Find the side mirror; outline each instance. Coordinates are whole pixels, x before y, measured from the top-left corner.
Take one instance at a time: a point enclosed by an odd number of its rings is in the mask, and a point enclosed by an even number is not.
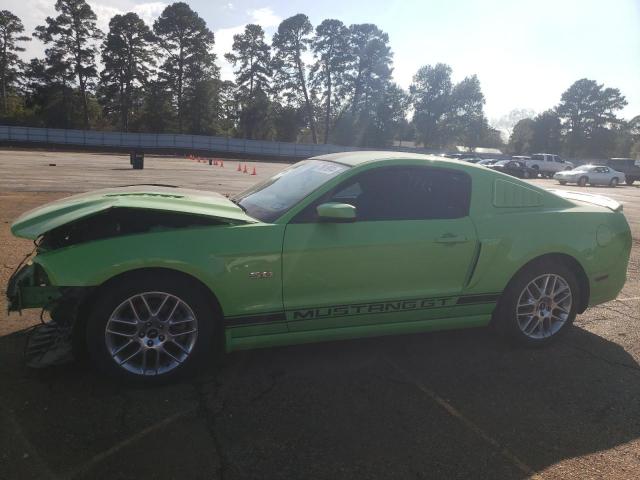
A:
[[[337,222],[353,222],[356,218],[356,209],[353,205],[341,203],[325,203],[317,206],[316,210],[319,218],[321,220]]]

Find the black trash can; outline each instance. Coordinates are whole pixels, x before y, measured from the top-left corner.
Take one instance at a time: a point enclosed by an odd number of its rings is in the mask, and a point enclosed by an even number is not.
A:
[[[132,151],[130,154],[130,162],[132,166],[133,169],[143,169],[144,167],[144,153],[140,151]]]

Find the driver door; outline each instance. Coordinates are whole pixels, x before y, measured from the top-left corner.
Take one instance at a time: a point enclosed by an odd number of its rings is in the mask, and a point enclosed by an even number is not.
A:
[[[451,169],[408,166],[373,168],[355,176],[311,204],[287,225],[283,245],[283,298],[290,332],[413,320],[437,314],[439,307],[445,307],[449,297],[461,292],[467,280],[477,247],[475,228],[468,214],[471,194],[471,179],[466,173]],[[348,203],[356,207],[356,220],[352,222],[322,221],[316,214],[317,205],[328,202]]]

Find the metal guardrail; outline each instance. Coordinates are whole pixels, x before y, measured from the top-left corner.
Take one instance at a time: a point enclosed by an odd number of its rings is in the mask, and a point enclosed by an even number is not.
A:
[[[149,151],[156,150],[169,150],[226,153],[236,155],[251,155],[268,157],[305,158],[318,155],[348,151],[363,150],[363,148],[323,144],[306,144],[272,141],[241,139],[224,137],[181,134],[160,134],[57,129],[0,125],[0,142],[25,144],[63,145],[120,149],[137,149]],[[399,147],[391,150],[398,151],[431,153],[427,150],[419,150]]]

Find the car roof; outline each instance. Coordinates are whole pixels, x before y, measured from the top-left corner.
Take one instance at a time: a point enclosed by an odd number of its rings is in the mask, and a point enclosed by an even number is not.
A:
[[[344,152],[329,154],[313,157],[310,159],[331,161],[354,167],[365,163],[380,162],[390,160],[423,160],[430,163],[437,162],[443,165],[448,165],[465,166],[470,168],[474,165],[468,162],[434,155],[421,154],[404,152],[384,151],[354,151],[352,152]]]

